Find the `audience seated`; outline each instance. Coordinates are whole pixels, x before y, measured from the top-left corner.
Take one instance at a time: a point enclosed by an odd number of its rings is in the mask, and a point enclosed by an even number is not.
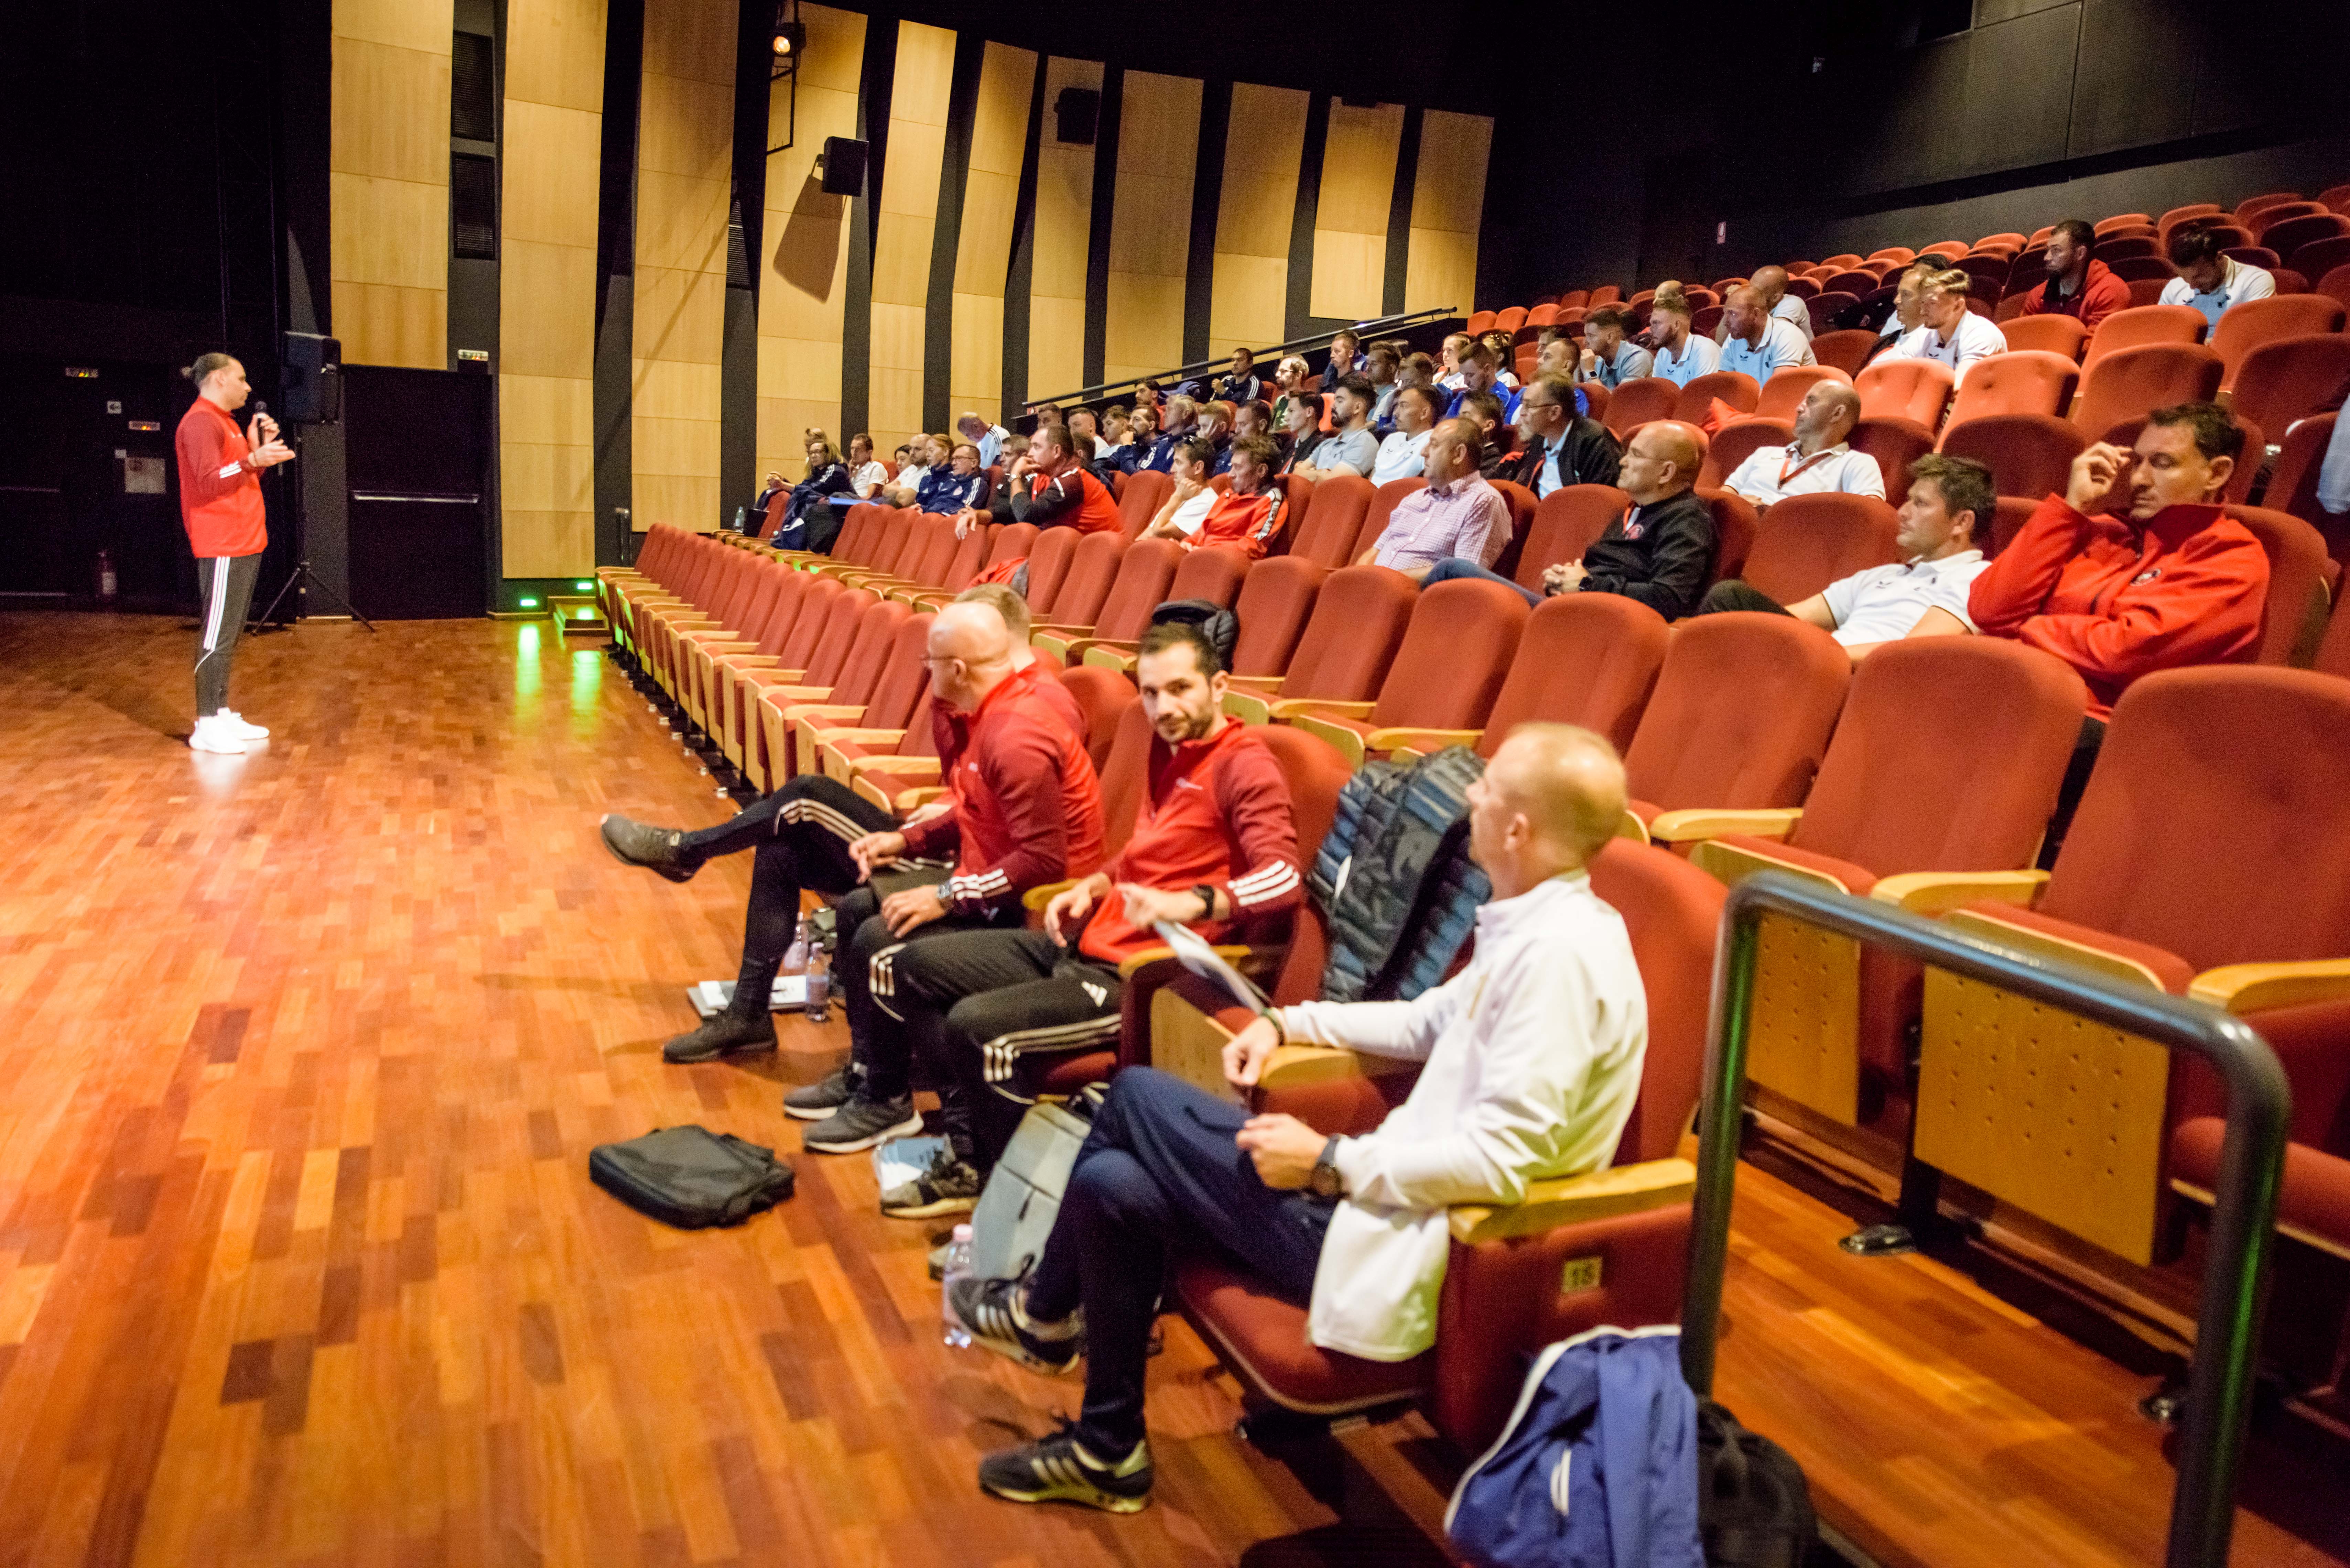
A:
[[[1089,465],[1097,463],[1110,451],[1110,443],[1100,434],[1100,421],[1092,410],[1081,408],[1069,412],[1066,421],[1078,445],[1078,449]],[[1007,436],[1000,449],[1002,461],[1007,464],[1016,443],[1024,444],[1019,436]]]
[[[1742,495],[1759,508],[1766,508],[1789,495],[1819,493],[1843,493],[1885,498],[1883,472],[1875,457],[1850,448],[1848,439],[1862,414],[1859,393],[1847,382],[1823,379],[1807,391],[1794,419],[1794,441],[1785,446],[1757,449],[1724,482],[1725,487]]]
[[[1514,425],[1506,421],[1503,403],[1498,390],[1463,390],[1454,394],[1461,418],[1478,428],[1483,443],[1482,473],[1490,480],[1503,477],[1503,471],[1516,460]]]
[[[1200,404],[1194,433],[1209,442],[1215,454],[1211,466],[1211,472],[1222,473],[1228,471],[1232,439],[1238,411],[1232,403],[1219,399]]]
[[[1540,332],[1534,368],[1536,377],[1557,376],[1574,382],[1578,377],[1581,369],[1581,360],[1574,339],[1555,327],[1544,327]],[[1583,402],[1578,392],[1578,407]]]
[[[1975,629],[1969,612],[1969,587],[1988,566],[1976,537],[1977,527],[1989,531],[1994,515],[1995,498],[1990,470],[1970,460],[1929,453],[1912,463],[1909,493],[1898,511],[1903,564],[1868,568],[1835,582],[1821,593],[1786,607],[1739,579],[1724,579],[1709,591],[1697,614],[1754,610],[1789,614],[1831,633],[1856,664],[1877,647],[1903,639],[1966,634]]]
[[[1343,328],[1333,336],[1323,373],[1323,383],[1326,387],[1349,375],[1367,375],[1368,364],[1358,334],[1351,328]]]
[[[1107,485],[1075,453],[1075,439],[1065,425],[1042,426],[1032,438],[1030,452],[1014,464],[986,515],[970,508],[957,514],[957,537],[964,536],[972,527],[995,523],[1025,522],[1040,527],[1071,526],[1082,534],[1118,532],[1122,525],[1117,501]]]
[[[1993,322],[1969,310],[1966,300],[1973,281],[1968,273],[1952,269],[1928,274],[1920,282],[1921,324],[1885,351],[1883,357],[1931,359],[1952,369],[1955,382],[1962,382],[1970,367],[1978,360],[2007,351],[2005,338]]]
[[[1245,348],[1235,348],[1232,352],[1228,372],[1215,382],[1211,389],[1211,396],[1236,405],[1247,403],[1256,399],[1262,391],[1263,382],[1254,371],[1253,352]]]
[[[1495,367],[1495,389],[1513,391],[1519,389],[1521,383],[1513,368],[1514,350],[1512,335],[1493,330],[1484,335],[1481,340],[1491,355]]]
[[[1762,295],[1769,316],[1789,325],[1808,343],[1813,336],[1810,313],[1804,301],[1787,293],[1788,275],[1783,266],[1769,265],[1757,269],[1748,282]]]
[[[1602,423],[1575,412],[1573,385],[1561,377],[1541,377],[1525,389],[1520,400],[1517,421],[1520,452],[1495,476],[1523,485],[1541,497],[1571,484],[1615,484],[1622,449]]]
[[[1517,394],[1499,386],[1497,359],[1490,347],[1474,340],[1466,340],[1460,351],[1459,381],[1454,388],[1446,417],[1459,417],[1462,411],[1462,400],[1471,394],[1481,392],[1493,393],[1501,406],[1498,424],[1514,420]]]
[[[980,469],[996,467],[1003,459],[1004,443],[1011,433],[1003,427],[992,423],[974,411],[966,411],[959,419],[956,431],[977,450]]]
[[[1760,386],[1780,369],[1816,363],[1806,337],[1783,319],[1772,316],[1762,292],[1750,284],[1731,288],[1725,301],[1722,323],[1726,334],[1721,345],[1717,370],[1747,374]]]
[[[1430,434],[1421,455],[1428,486],[1399,500],[1379,535],[1355,564],[1383,566],[1422,582],[1438,563],[1458,557],[1486,567],[1499,558],[1512,537],[1513,524],[1507,504],[1482,473],[1484,441],[1481,431],[1469,421],[1451,418],[1437,425]]]
[[[948,468],[929,471],[917,492],[917,505],[923,513],[951,515],[983,504],[989,483],[982,468],[979,447],[968,441],[953,445]]]
[[[2214,328],[2224,310],[2246,301],[2272,297],[2276,293],[2273,274],[2221,254],[2229,241],[2207,224],[2183,225],[2171,233],[2168,246],[2168,258],[2179,274],[2160,291],[2159,304],[2189,306],[2200,312]]]
[[[1685,295],[1676,289],[1669,294],[1660,289],[1652,303],[1648,331],[1654,343],[1652,374],[1681,387],[1699,376],[1712,373],[1720,368],[1721,348],[1711,339],[1693,334],[1691,323],[1692,313]]]
[[[1926,280],[1942,271],[1939,257],[1929,257],[1905,269],[1898,279],[1891,308],[1877,340],[1861,361],[1863,370],[1880,358],[1892,353],[1908,334],[1919,328],[1924,323],[1923,293]]]
[[[1278,392],[1272,404],[1274,421],[1276,428],[1288,429],[1291,407],[1296,399],[1305,393],[1304,384],[1310,372],[1304,358],[1293,355],[1283,357],[1276,369],[1275,382]]]
[[[1269,404],[1260,398],[1237,406],[1233,417],[1233,439],[1253,435],[1272,437],[1275,434]]]
[[[1441,561],[1422,576],[1423,587],[1468,576],[1504,583],[1531,602],[1565,592],[1606,592],[1624,595],[1648,606],[1669,620],[1692,613],[1711,570],[1715,546],[1714,516],[1692,486],[1704,455],[1698,435],[1689,425],[1659,420],[1639,427],[1622,457],[1616,484],[1632,502],[1577,561],[1550,566],[1544,572],[1544,596],[1538,596],[1489,570],[1492,561],[1458,558]]]
[[[1391,424],[1393,403],[1402,383],[1399,379],[1401,357],[1388,344],[1376,344],[1365,355],[1366,369],[1363,373],[1373,389],[1374,398],[1372,420],[1374,429],[1382,432]]]
[[[1310,463],[1311,455],[1324,437],[1320,427],[1326,403],[1320,393],[1300,392],[1284,400],[1286,422],[1280,435],[1287,448],[1279,471],[1284,473],[1294,473]]]
[[[2131,306],[2129,285],[2091,254],[2096,239],[2093,226],[2083,219],[2066,219],[2054,227],[2044,256],[2046,279],[2025,295],[2019,315],[2058,314],[2074,317],[2088,332],[2112,313]]]
[[[1395,428],[1382,440],[1369,479],[1376,485],[1420,475],[1423,466],[1423,455],[1430,433],[1441,417],[1442,397],[1435,389],[1425,385],[1401,389],[1391,400]]]
[[[1448,392],[1457,391],[1464,383],[1462,366],[1471,347],[1476,340],[1465,333],[1454,333],[1447,336],[1442,343],[1439,358],[1439,375],[1435,384]]]
[[[1624,312],[1613,306],[1605,306],[1586,316],[1580,367],[1582,378],[1596,380],[1611,389],[1627,380],[1647,377],[1654,373],[1652,353],[1625,337],[1632,323]]]
[[[1119,471],[1130,474],[1140,472],[1169,472],[1171,464],[1171,448],[1178,438],[1159,430],[1159,413],[1156,405],[1139,403],[1129,417],[1129,441],[1115,461]]]
[[[1341,378],[1329,400],[1334,429],[1312,447],[1308,460],[1292,463],[1288,471],[1313,481],[1346,472],[1369,476],[1378,456],[1378,441],[1370,430],[1370,415],[1375,396],[1368,381],[1357,374]]]
[[[902,507],[918,505],[920,486],[932,468],[945,469],[951,454],[949,446],[940,438],[919,433],[909,440],[908,449],[911,462],[901,461],[889,496],[890,504]]]
[[[833,495],[850,493],[853,488],[851,472],[829,440],[819,434],[806,444],[806,475],[789,490],[787,499],[769,499],[768,513],[780,504],[784,511],[774,530],[760,529],[779,547],[826,550],[837,532],[840,514],[824,504]]]
[[[1203,440],[1188,438],[1175,444],[1170,472],[1174,481],[1173,488],[1140,536],[1187,540],[1196,535],[1217,498],[1209,483],[1212,451]]]
[[[1263,557],[1286,524],[1284,509],[1285,492],[1273,475],[1280,452],[1269,436],[1251,436],[1234,441],[1230,451],[1229,488],[1216,497],[1196,535],[1182,541],[1187,548],[1223,545],[1239,548],[1252,560]]]
[[[1226,1078],[1244,1091],[1285,1040],[1335,1044],[1427,1064],[1406,1100],[1367,1136],[1326,1137],[1288,1115],[1258,1116],[1148,1067],[1121,1072],[1076,1160],[1054,1231],[1034,1269],[1021,1280],[958,1282],[948,1306],[981,1344],[1035,1368],[1066,1371],[1084,1354],[1086,1387],[1080,1419],[1052,1435],[983,1459],[981,1487],[1013,1501],[1069,1501],[1123,1513],[1146,1506],[1154,1475],[1143,1420],[1145,1372],[1170,1246],[1211,1246],[1240,1261],[1293,1303],[1309,1305],[1308,1337],[1325,1349],[1384,1361],[1406,1360],[1430,1347],[1450,1247],[1449,1204],[1514,1199],[1532,1180],[1598,1169],[1610,1161],[1638,1094],[1647,1041],[1646,995],[1622,919],[1593,895],[1586,867],[1613,836],[1626,802],[1622,763],[1603,738],[1566,725],[1525,724],[1513,731],[1471,790],[1470,853],[1492,884],[1467,969],[1410,1002],[1303,1003],[1273,1012],[1232,1038],[1223,1052]],[[1194,913],[1200,895],[1126,890],[1118,923]],[[1112,895],[1099,877],[1069,898],[1075,913]],[[1263,887],[1295,877],[1276,868],[1232,886]],[[1063,962],[1049,937],[1028,937],[1046,964]],[[1194,791],[1185,815],[1206,816],[1204,797]],[[1155,709],[1166,737],[1169,701]]]

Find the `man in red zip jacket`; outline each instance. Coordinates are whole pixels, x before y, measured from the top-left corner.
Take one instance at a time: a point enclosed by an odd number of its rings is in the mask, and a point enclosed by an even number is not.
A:
[[[1222,714],[1227,681],[1213,646],[1194,626],[1164,623],[1151,627],[1139,646],[1136,677],[1153,730],[1147,795],[1128,844],[1113,863],[1060,893],[1045,909],[1045,929],[960,932],[877,959],[876,988],[889,1012],[902,1020],[894,1048],[933,1064],[939,1081],[955,1085],[968,1118],[948,1118],[948,1144],[921,1175],[881,1195],[884,1214],[920,1219],[971,1209],[1029,1105],[1019,1085],[1023,1058],[1099,1048],[1119,1034],[1123,961],[1162,943],[1150,928],[1160,919],[1188,925],[1212,943],[1237,921],[1284,913],[1297,905],[1304,888],[1289,792],[1275,759],[1256,732]]]
[[[231,415],[245,403],[251,389],[240,361],[218,352],[202,355],[182,373],[195,383],[198,396],[176,429],[175,443],[182,510],[196,562],[204,627],[194,672],[198,716],[189,744],[199,752],[242,753],[247,742],[266,738],[267,729],[248,723],[226,706],[232,655],[249,610],[253,588],[267,538],[259,471],[293,460],[295,454],[278,438],[278,426],[266,413],[256,414],[246,431],[241,432]]]
[[[804,888],[839,897],[837,959],[833,967],[850,1029],[852,1057],[825,1080],[785,1096],[786,1113],[815,1122],[803,1145],[821,1152],[848,1152],[920,1129],[903,1060],[876,1050],[875,954],[898,950],[908,938],[1021,923],[1027,888],[1088,873],[1102,861],[1100,788],[1084,745],[1083,716],[1063,687],[1035,665],[993,604],[973,597],[940,610],[928,636],[934,737],[950,809],[928,808],[903,821],[827,776],[803,775],[723,825],[699,831],[660,828],[608,815],[600,826],[604,844],[620,860],[684,882],[713,856],[756,850],[739,977],[730,1005],[692,1032],[665,1043],[664,1059],[683,1064],[778,1048],[769,1007],[771,988],[797,928]]]
[[[2050,829],[2043,864],[2050,863],[2092,770],[2112,708],[2130,683],[2157,670],[2251,659],[2259,647],[2270,573],[2266,554],[2249,530],[2226,515],[2218,504],[2244,447],[2245,433],[2218,404],[2198,401],[2153,411],[2131,452],[2101,442],[2086,448],[2072,466],[2066,496],[2050,495],[1970,587],[1969,614],[1983,635],[2010,637],[2063,659],[2081,675],[2089,691],[2088,716]],[[2125,507],[2119,514],[2104,509],[2116,500]]]
[[[2054,227],[2044,257],[2046,279],[2025,295],[2019,315],[2058,314],[2076,317],[2085,330],[2093,333],[2105,317],[2131,306],[2130,286],[2091,254],[2095,242],[2094,228],[2082,219],[2067,219]]]

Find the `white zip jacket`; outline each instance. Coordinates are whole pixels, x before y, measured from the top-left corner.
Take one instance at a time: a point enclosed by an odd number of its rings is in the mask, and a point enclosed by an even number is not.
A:
[[[1341,1144],[1336,1161],[1348,1196],[1336,1210],[1319,1256],[1307,1330],[1315,1345],[1379,1361],[1404,1361],[1431,1345],[1449,1251],[1448,1205],[1517,1202],[1536,1179],[1586,1173],[1609,1165],[1638,1092],[1647,1038],[1645,992],[1621,917],[1593,893],[1587,875],[1578,870],[1478,910],[1474,960],[1461,974],[1409,1002],[1303,1003],[1280,1010],[1287,1037],[1425,1063],[1410,1096],[1371,1134]]]

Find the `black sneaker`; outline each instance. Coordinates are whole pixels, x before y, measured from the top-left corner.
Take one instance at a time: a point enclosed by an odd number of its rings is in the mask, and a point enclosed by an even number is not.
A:
[[[1027,1367],[1052,1376],[1066,1374],[1079,1363],[1084,1350],[1082,1313],[1051,1322],[1030,1318],[1025,1310],[1023,1280],[958,1280],[947,1292],[948,1305],[974,1342]]]
[[[681,848],[682,831],[655,828],[616,815],[608,815],[600,820],[600,836],[608,850],[622,863],[647,868],[670,880],[681,883],[690,880],[700,867],[687,863]]]
[[[860,1087],[827,1118],[806,1130],[803,1137],[803,1148],[818,1153],[845,1154],[864,1150],[892,1137],[918,1133],[922,1124],[920,1113],[915,1110],[910,1095],[884,1102],[869,1098]]]
[[[694,1030],[664,1042],[662,1055],[667,1062],[682,1064],[707,1062],[724,1055],[770,1053],[778,1050],[778,1041],[770,1012],[764,1007],[745,1017],[730,1007],[712,1016]]]
[[[819,1082],[795,1089],[785,1094],[783,1099],[783,1108],[787,1115],[799,1119],[813,1121],[825,1121],[849,1101],[862,1075],[853,1061],[845,1061]]]
[[[885,1216],[900,1219],[923,1219],[972,1210],[985,1182],[974,1168],[956,1158],[950,1147],[941,1147],[921,1174],[880,1194],[880,1210]]]
[[[1073,1501],[1116,1513],[1136,1513],[1148,1504],[1153,1474],[1147,1441],[1139,1441],[1124,1458],[1107,1461],[1096,1457],[1076,1439],[1074,1424],[1065,1422],[1057,1431],[1045,1438],[983,1459],[977,1472],[983,1490],[1014,1502]]]

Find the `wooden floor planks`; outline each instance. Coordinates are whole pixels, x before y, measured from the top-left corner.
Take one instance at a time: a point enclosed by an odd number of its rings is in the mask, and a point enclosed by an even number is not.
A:
[[[189,629],[170,618],[0,614],[0,1564],[974,1564],[1439,1563],[1441,1506],[1459,1465],[1416,1417],[1354,1428],[1276,1459],[1232,1437],[1233,1387],[1180,1323],[1152,1372],[1159,1505],[1131,1520],[992,1503],[971,1482],[975,1458],[1075,1408],[1079,1388],[940,1344],[927,1228],[881,1220],[867,1161],[802,1157],[778,1091],[821,1075],[846,1045],[843,1026],[789,1022],[775,1062],[669,1068],[658,1044],[690,1022],[683,985],[732,973],[748,864],[720,864],[679,888],[611,862],[592,836],[603,810],[698,826],[727,807],[606,658],[534,624],[314,624],[243,645],[234,701],[278,735],[243,759],[187,752]],[[1759,1171],[1743,1171],[1721,1394],[1810,1467],[1829,1518],[1890,1563],[2157,1562],[2169,1471],[2128,1404],[2146,1386],[1936,1263],[1847,1260],[1832,1249],[1845,1218]],[[702,1121],[794,1154],[798,1196],[736,1231],[681,1235],[631,1216],[585,1179],[590,1146],[677,1122]],[[2331,1561],[2276,1526],[2247,1514],[2239,1562]]]

